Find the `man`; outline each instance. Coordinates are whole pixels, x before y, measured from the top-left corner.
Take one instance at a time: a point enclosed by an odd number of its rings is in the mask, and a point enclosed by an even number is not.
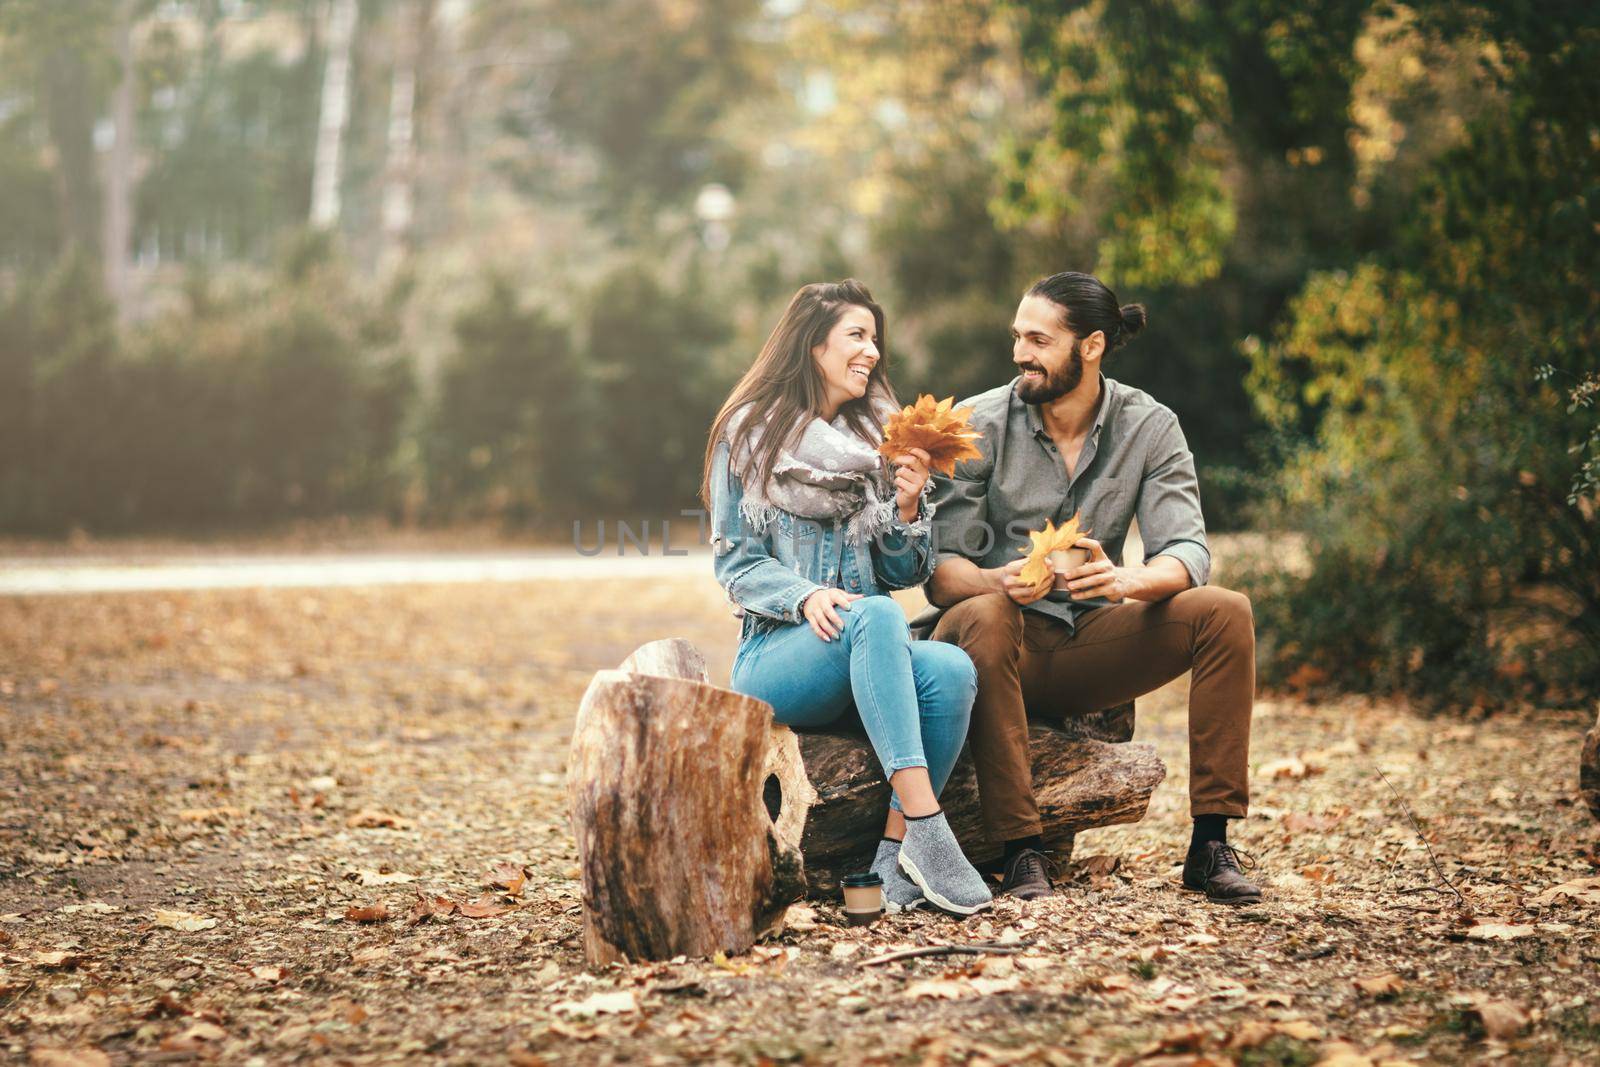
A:
[[[926,588],[929,601],[943,610],[932,636],[967,650],[978,670],[978,689],[969,735],[987,833],[1005,844],[1004,891],[1028,900],[1051,894],[1027,747],[1028,716],[1085,715],[1126,702],[1193,670],[1189,709],[1192,837],[1183,873],[1184,886],[1220,903],[1253,903],[1261,898],[1226,839],[1226,820],[1246,815],[1248,746],[1254,687],[1254,634],[1250,603],[1242,594],[1206,586],[1210,563],[1193,461],[1174,414],[1145,393],[1104,377],[1101,361],[1145,325],[1142,305],[1119,306],[1114,293],[1091,275],[1067,271],[1041,280],[1024,295],[1012,324],[1013,362],[1021,373],[1014,381],[968,400],[983,456],[963,463],[936,484],[938,565]],[[1019,578],[1028,531],[1070,519],[1080,513],[1090,562],[1065,573],[1066,589],[1037,591]],[[1146,549],[1142,566],[1122,566],[1124,539],[1135,517]]]

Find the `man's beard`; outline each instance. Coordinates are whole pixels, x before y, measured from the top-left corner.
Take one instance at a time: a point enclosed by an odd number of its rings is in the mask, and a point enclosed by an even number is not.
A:
[[[1047,373],[1043,382],[1037,385],[1019,382],[1017,389],[1018,396],[1026,403],[1036,405],[1046,404],[1074,390],[1083,378],[1083,364],[1081,356],[1081,340],[1075,340],[1066,363],[1055,371]]]

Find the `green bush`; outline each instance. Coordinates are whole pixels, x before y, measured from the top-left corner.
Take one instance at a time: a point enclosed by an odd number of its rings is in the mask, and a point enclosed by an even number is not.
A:
[[[53,535],[78,526],[98,532],[180,528],[376,510],[391,504],[402,486],[395,463],[413,388],[409,364],[395,354],[381,322],[387,310],[369,308],[349,291],[338,263],[301,250],[295,270],[246,283],[227,295],[192,286],[184,306],[118,339],[111,310],[100,294],[97,272],[81,259],[65,263],[37,286],[18,288],[0,311],[0,529]]]
[[[1597,253],[1592,233],[1600,218],[1600,161],[1592,151],[1591,115],[1577,87],[1600,58],[1593,14],[1567,14],[1587,26],[1512,17],[1486,26],[1506,46],[1505,104],[1474,123],[1464,146],[1439,160],[1388,260],[1313,276],[1291,306],[1286,324],[1272,344],[1253,347],[1251,388],[1266,419],[1289,441],[1267,525],[1306,531],[1306,567],[1254,576],[1265,678],[1479,703],[1513,696],[1559,702],[1578,700],[1600,684],[1600,507],[1591,479],[1597,425],[1583,385],[1594,368]]]
[[[454,320],[455,351],[444,369],[424,448],[430,500],[439,517],[492,516],[513,522],[531,522],[558,499],[581,493],[582,454],[592,439],[581,424],[587,407],[569,330],[540,309],[525,308],[508,278],[494,277],[482,299]]]

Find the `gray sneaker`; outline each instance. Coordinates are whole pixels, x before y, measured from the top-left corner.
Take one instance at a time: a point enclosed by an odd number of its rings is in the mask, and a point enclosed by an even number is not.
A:
[[[969,915],[990,906],[992,895],[984,879],[967,860],[948,824],[945,814],[941,811],[934,816],[907,820],[908,831],[899,853],[899,865],[933,905],[952,914]]]
[[[886,912],[891,914],[916,908],[924,902],[923,892],[903,874],[899,865],[901,842],[885,838],[880,841],[876,855],[870,869],[882,877]]]

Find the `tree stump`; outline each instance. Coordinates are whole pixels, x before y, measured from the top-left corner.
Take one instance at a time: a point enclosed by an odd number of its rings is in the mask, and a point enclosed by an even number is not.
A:
[[[798,733],[773,724],[769,705],[708,683],[703,657],[687,641],[672,639],[643,645],[616,670],[597,672],[580,706],[569,759],[568,790],[582,876],[586,954],[592,967],[618,961],[743,952],[765,933],[781,928],[786,906],[804,894],[834,894],[841,874],[867,867],[880,836],[891,790],[864,735],[842,731]],[[1072,722],[1068,730],[1036,725],[1029,732],[1034,781],[1047,847],[1069,856],[1079,830],[1140,820],[1166,769],[1151,745],[1126,743],[1132,732],[1132,706],[1128,705]],[[1001,843],[988,841],[982,832],[975,774],[963,757],[940,799],[969,858],[979,865],[1000,855]]]
[[[1580,795],[1595,818],[1600,820],[1600,714],[1597,714],[1596,726],[1588,732],[1581,752],[1579,782]]]
[[[808,890],[813,895],[835,894],[840,875],[868,866],[880,838],[890,790],[867,739],[856,734],[797,732],[775,725],[764,794],[770,814],[776,807],[780,836],[800,842]],[[1036,723],[1029,731],[1034,787],[1044,825],[1044,844],[1059,856],[1070,856],[1077,831],[1141,820],[1154,788],[1165,778],[1165,767],[1151,744],[1109,743]],[[975,775],[969,759],[963,755],[941,797],[941,804],[970,861],[980,865],[1000,857],[1003,843],[988,841],[982,829]]]
[[[568,794],[581,871],[586,956],[591,967],[619,961],[744,952],[763,934],[781,927],[787,906],[805,892],[799,851],[776,837],[761,798],[772,711],[766,703],[708,684],[703,660],[688,642],[667,640],[642,647],[617,670],[597,672],[582,700],[575,725],[568,769]]]

